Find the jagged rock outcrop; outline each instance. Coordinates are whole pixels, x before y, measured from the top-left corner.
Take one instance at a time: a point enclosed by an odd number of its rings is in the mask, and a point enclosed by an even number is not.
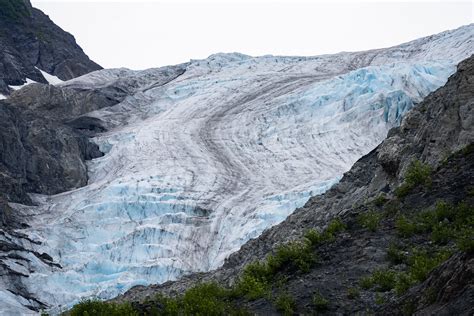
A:
[[[474,184],[472,144],[474,140],[474,55],[461,63],[456,73],[448,80],[447,84],[430,95],[407,115],[399,128],[392,129],[385,141],[373,151],[359,160],[338,184],[321,196],[313,197],[304,207],[297,210],[282,223],[266,231],[259,237],[248,242],[236,253],[230,256],[222,268],[208,273],[192,274],[174,282],[145,287],[141,286],[133,288],[115,301],[141,301],[154,297],[158,293],[174,296],[200,282],[216,281],[220,284],[232,285],[246,264],[264,258],[274,250],[277,245],[301,238],[304,232],[311,228],[323,229],[332,218],[339,217],[351,228],[333,242],[318,248],[320,262],[305,274],[289,271],[283,273],[282,278],[287,281],[280,290],[292,295],[296,303],[296,312],[304,312],[313,307],[312,296],[318,292],[328,299],[329,304],[323,312],[331,314],[351,314],[370,311],[385,314],[444,314],[471,315],[473,311],[472,298],[474,294],[472,254],[458,252],[430,274],[426,280],[400,298],[392,292],[384,294],[382,303],[374,292],[364,291],[355,299],[346,293],[350,289],[358,286],[361,277],[377,269],[387,267],[386,250],[397,235],[393,219],[383,219],[375,233],[357,225],[358,214],[370,211],[387,213],[404,210],[415,212],[433,207],[437,201],[441,200],[454,205],[463,201],[470,207],[474,204],[472,193]],[[394,191],[404,180],[408,167],[415,159],[430,165],[433,170],[430,186],[414,188],[406,197],[398,198]],[[244,300],[239,303],[258,315],[278,313],[270,300],[264,298],[249,302]],[[135,304],[136,308],[145,312],[154,305],[152,300],[143,305]],[[372,202],[382,193],[386,200],[381,207]],[[431,244],[429,240],[411,240],[416,244]],[[430,293],[430,300],[425,300],[427,288]]]
[[[76,91],[72,89],[56,87],[51,85],[32,84],[16,92],[8,99],[0,102],[0,116],[3,123],[0,129],[1,148],[0,153],[0,172],[1,184],[0,191],[9,201],[27,204],[31,203],[26,193],[55,194],[73,188],[82,186],[87,183],[87,169],[84,161],[102,156],[97,145],[90,142],[88,138],[96,132],[105,130],[101,125],[100,120],[80,116],[83,114],[107,106],[114,105],[116,101],[93,91]]]
[[[8,95],[11,91],[8,85],[21,85],[25,83],[27,78],[40,83],[48,83],[39,69],[40,69],[63,80],[68,80],[96,70],[102,69],[99,65],[90,60],[76,42],[73,36],[63,30],[52,22],[46,14],[31,6],[30,0],[1,0],[0,5],[0,94]]]

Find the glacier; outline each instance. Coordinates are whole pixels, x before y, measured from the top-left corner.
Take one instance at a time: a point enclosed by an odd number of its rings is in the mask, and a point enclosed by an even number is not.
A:
[[[266,229],[279,223],[312,196],[323,193],[339,180],[355,161],[375,148],[386,136],[389,129],[398,125],[404,114],[431,92],[443,85],[455,70],[458,62],[474,52],[474,24],[386,49],[311,57],[251,56],[235,53],[213,55],[204,60],[194,60],[178,66],[185,71],[171,81],[165,80],[175,72],[173,66],[139,71],[124,69],[104,69],[66,82],[53,81],[56,85],[79,89],[94,89],[113,86],[125,87],[129,94],[124,101],[112,107],[88,113],[106,122],[110,130],[93,138],[105,155],[88,163],[89,181],[87,186],[52,196],[33,195],[36,206],[11,205],[29,218],[29,228],[18,230],[33,240],[23,247],[48,254],[61,266],[52,267],[31,256],[29,269],[7,262],[11,268],[27,275],[22,282],[38,300],[49,304],[54,314],[87,297],[112,298],[133,286],[165,282],[192,271],[205,271],[219,267],[228,255],[237,250],[247,241],[258,236]],[[0,289],[0,297],[5,302],[0,311],[27,311],[27,303]]]

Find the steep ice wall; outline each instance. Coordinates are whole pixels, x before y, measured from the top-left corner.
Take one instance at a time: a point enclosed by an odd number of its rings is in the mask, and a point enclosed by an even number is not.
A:
[[[157,283],[172,279],[187,271],[203,271],[218,267],[228,255],[265,229],[282,221],[296,208],[304,205],[310,196],[323,193],[359,158],[381,142],[390,128],[397,125],[402,115],[429,93],[444,84],[458,62],[474,51],[474,25],[465,27],[391,48],[358,53],[344,53],[309,58],[264,56],[255,58],[240,54],[216,54],[205,60],[191,61],[182,75],[167,83],[155,84],[168,68],[155,69],[137,72],[124,69],[99,71],[61,84],[83,90],[117,85],[130,95],[118,105],[88,114],[107,121],[112,130],[94,139],[107,155],[89,162],[90,182],[86,187],[54,196],[36,196],[37,207],[17,207],[31,217],[30,228],[21,231],[42,244],[25,245],[40,253],[48,253],[62,267],[52,268],[32,260],[29,275],[23,282],[37,299],[56,307],[71,304],[85,296],[111,297],[137,284]]]

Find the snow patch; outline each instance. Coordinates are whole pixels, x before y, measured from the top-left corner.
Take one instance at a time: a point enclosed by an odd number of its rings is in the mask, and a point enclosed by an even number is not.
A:
[[[10,85],[9,87],[14,90],[18,90],[25,86],[33,83],[37,83],[37,82],[28,78],[26,78],[26,83],[25,83],[21,85]]]
[[[61,83],[64,82],[64,81],[55,76],[48,73],[42,70],[37,67],[35,67],[36,69],[40,71],[43,76],[47,81],[48,83],[52,85],[56,85]]]

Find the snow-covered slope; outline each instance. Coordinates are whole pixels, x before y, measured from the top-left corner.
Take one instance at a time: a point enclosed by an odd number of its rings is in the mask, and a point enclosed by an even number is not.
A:
[[[187,71],[168,83],[166,79],[169,68],[134,71],[123,69],[103,70],[60,84],[68,87],[84,89],[118,85],[130,94],[121,104],[89,114],[107,122],[112,129],[95,139],[106,155],[89,163],[90,183],[86,187],[54,196],[36,196],[37,207],[15,206],[31,216],[30,228],[21,231],[42,244],[24,245],[42,253],[48,253],[62,268],[53,268],[32,260],[29,277],[23,281],[36,298],[53,306],[68,305],[85,296],[111,297],[135,285],[163,282],[190,271],[203,271],[218,267],[228,255],[265,229],[282,221],[296,208],[304,205],[310,196],[325,192],[359,158],[381,142],[390,128],[397,125],[402,115],[429,93],[442,85],[455,70],[457,63],[474,52],[474,24],[391,48],[357,53],[344,53],[314,57],[254,57],[238,54],[218,54],[182,65]]]

